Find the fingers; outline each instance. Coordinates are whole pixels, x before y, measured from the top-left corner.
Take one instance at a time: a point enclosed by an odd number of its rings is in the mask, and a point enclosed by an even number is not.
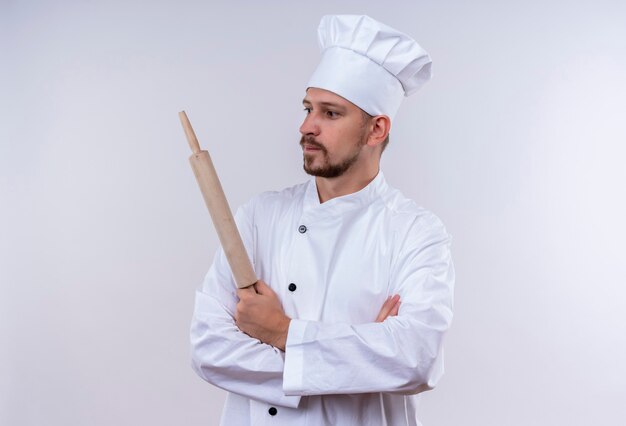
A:
[[[255,288],[257,293],[261,295],[269,295],[274,293],[274,292],[269,285],[268,285],[263,281],[258,279],[257,283],[254,284],[254,288]]]
[[[257,292],[255,288],[255,285],[251,285],[251,286],[243,288],[238,288],[237,291],[237,295],[240,300],[249,296],[256,294]]]
[[[396,295],[392,296],[389,296],[382,306],[380,311],[375,321],[380,322],[384,321],[387,317],[397,315],[399,308],[400,295]]]
[[[275,292],[271,288],[271,287],[261,280],[258,280],[256,283],[248,287],[237,290],[237,294],[240,300],[256,295],[271,296],[275,295]]]
[[[401,302],[399,299],[398,300],[394,306],[391,310],[388,316],[397,316],[398,314]]]

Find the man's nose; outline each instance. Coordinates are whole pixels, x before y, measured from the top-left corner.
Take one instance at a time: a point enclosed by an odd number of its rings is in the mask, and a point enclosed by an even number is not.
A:
[[[310,134],[317,135],[319,134],[319,126],[315,118],[313,112],[308,113],[299,129],[301,134],[304,135]]]

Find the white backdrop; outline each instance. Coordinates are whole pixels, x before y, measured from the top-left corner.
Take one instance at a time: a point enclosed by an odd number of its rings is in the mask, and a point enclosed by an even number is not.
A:
[[[404,104],[396,118],[382,167],[390,183],[441,217],[454,239],[453,254],[457,271],[454,324],[446,340],[446,375],[437,389],[425,394],[420,414],[425,426],[614,425],[626,423],[626,263],[623,258],[626,233],[626,169],[626,4],[621,1],[342,1],[290,2],[182,1],[0,1],[0,425],[215,425],[225,394],[196,377],[189,366],[188,330],[194,297],[218,243],[187,161],[189,152],[176,112],[186,109],[203,145],[209,147],[234,208],[259,191],[282,188],[304,180],[298,143],[304,86],[319,57],[315,30],[322,14],[362,12],[413,35],[433,56],[434,80]]]

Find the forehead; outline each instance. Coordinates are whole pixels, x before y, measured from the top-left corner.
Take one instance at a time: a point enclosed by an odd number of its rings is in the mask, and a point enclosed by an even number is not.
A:
[[[339,106],[345,107],[347,109],[358,109],[358,107],[351,102],[333,92],[323,89],[313,87],[309,87],[306,92],[303,102],[316,103],[320,103],[335,104]]]

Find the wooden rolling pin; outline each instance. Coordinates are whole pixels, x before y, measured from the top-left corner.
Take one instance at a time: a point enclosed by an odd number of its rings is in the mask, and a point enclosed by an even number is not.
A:
[[[244,246],[225,195],[208,151],[201,150],[194,131],[185,112],[181,111],[179,116],[192,152],[190,159],[191,165],[220,241],[231,269],[238,288],[245,288],[257,283],[257,278]]]

